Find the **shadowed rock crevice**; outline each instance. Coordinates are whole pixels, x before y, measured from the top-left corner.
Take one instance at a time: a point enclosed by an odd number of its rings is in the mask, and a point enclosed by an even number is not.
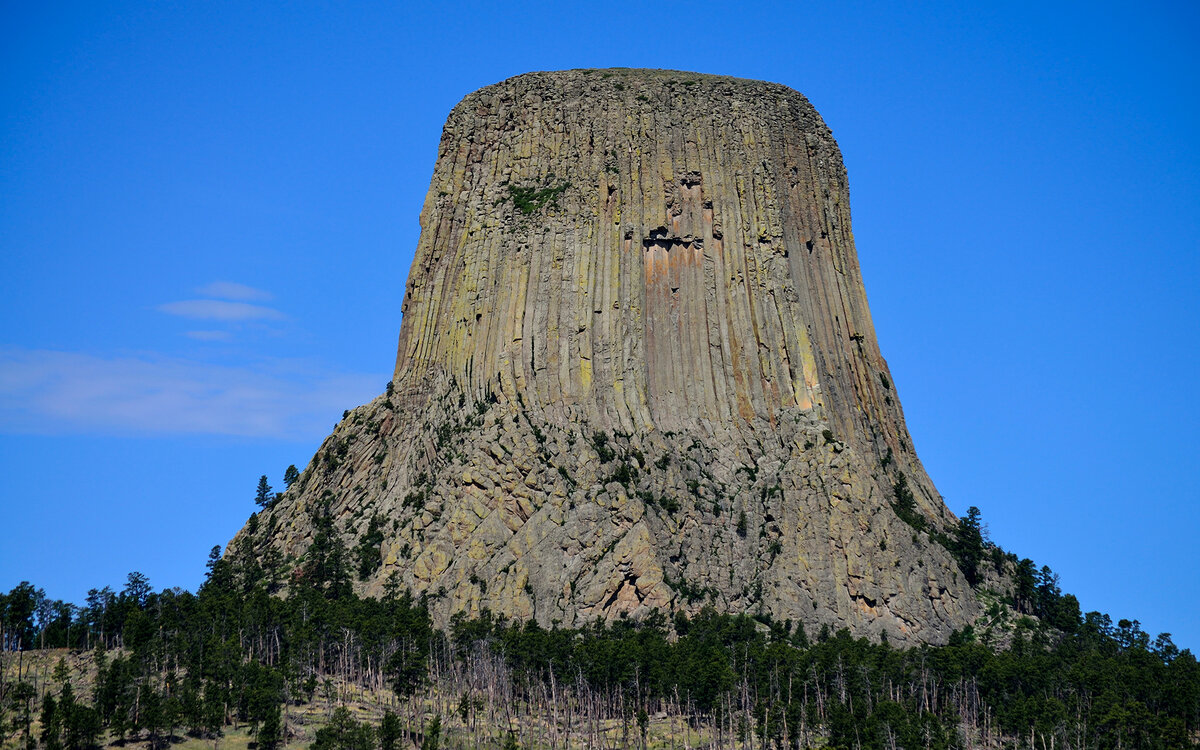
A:
[[[439,623],[455,612],[500,614],[565,625],[711,606],[889,637],[894,642],[939,642],[975,618],[980,605],[935,534],[953,520],[915,455],[867,307],[850,227],[847,177],[833,136],[804,96],[776,84],[665,71],[611,70],[527,74],[477,91],[455,106],[444,128],[406,289],[394,377],[387,394],[349,413],[292,488],[259,521],[258,545],[302,561],[312,537],[311,508],[325,502],[351,548],[376,513],[387,519],[381,565],[357,585],[374,595],[393,585],[427,596]],[[893,489],[902,474],[912,495],[897,507]]]

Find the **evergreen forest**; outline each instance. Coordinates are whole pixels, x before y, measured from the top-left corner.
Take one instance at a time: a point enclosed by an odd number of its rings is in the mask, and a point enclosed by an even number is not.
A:
[[[133,572],[121,590],[93,589],[82,607],[51,599],[27,582],[1,595],[3,747],[60,750],[116,745],[223,747],[344,749],[449,748],[805,748],[885,749],[910,748],[1195,748],[1200,730],[1200,669],[1192,652],[1178,649],[1167,634],[1151,637],[1134,622],[1079,611],[1073,597],[1061,594],[1054,574],[1045,567],[1027,585],[1027,599],[993,607],[993,621],[955,633],[949,645],[901,649],[825,629],[816,633],[762,616],[703,613],[551,630],[492,617],[456,618],[445,632],[434,628],[424,602],[393,586],[378,600],[353,593],[354,557],[332,534],[319,535],[285,597],[255,558],[212,551],[205,581],[195,593],[177,589],[154,592],[145,576]]]

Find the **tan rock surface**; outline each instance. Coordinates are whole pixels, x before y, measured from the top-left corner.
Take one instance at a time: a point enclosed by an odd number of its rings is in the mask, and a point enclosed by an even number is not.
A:
[[[309,508],[328,501],[350,547],[376,512],[385,516],[384,566],[361,586],[377,594],[391,575],[416,594],[429,593],[436,620],[483,610],[564,625],[672,610],[762,611],[814,627],[826,624],[901,642],[940,641],[976,616],[980,606],[946,550],[896,517],[889,503],[897,472],[906,473],[921,512],[936,526],[953,521],[914,453],[871,320],[851,235],[847,176],[832,133],[803,96],[781,85],[689,73],[619,69],[526,74],[466,96],[449,115],[421,219],[421,235],[407,284],[392,392],[350,412],[280,503],[260,516],[272,533],[260,540],[299,560],[311,539]]]

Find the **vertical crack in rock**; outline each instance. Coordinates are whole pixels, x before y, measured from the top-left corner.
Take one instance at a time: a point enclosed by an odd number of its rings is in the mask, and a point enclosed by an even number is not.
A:
[[[890,375],[876,340],[851,235],[847,175],[831,132],[804,96],[781,85],[680,72],[617,69],[526,74],[479,90],[455,106],[444,127],[406,288],[394,376],[386,394],[348,414],[285,495],[235,541],[264,553],[273,546],[299,577],[314,533],[313,514],[328,513],[349,549],[355,549],[373,516],[385,518],[381,564],[364,568],[358,590],[375,596],[394,586],[428,597],[436,621],[483,610],[551,625],[701,608],[754,612],[906,642],[944,642],[953,629],[972,622],[980,606],[948,552],[927,533],[954,522],[913,451]],[[893,510],[901,474],[912,502]]]

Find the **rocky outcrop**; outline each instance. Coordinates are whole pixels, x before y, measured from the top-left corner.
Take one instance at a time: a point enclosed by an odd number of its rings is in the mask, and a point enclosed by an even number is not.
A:
[[[893,485],[904,473],[920,517],[934,530],[952,519],[916,457],[871,321],[851,233],[846,171],[833,136],[805,97],[781,85],[688,73],[621,69],[526,74],[470,94],[449,114],[421,221],[421,236],[406,287],[396,369],[387,393],[348,414],[290,490],[258,519],[257,547],[273,546],[294,562],[303,558],[313,535],[313,508],[332,514],[349,547],[374,523],[383,530],[382,563],[359,586],[378,594],[388,582],[428,596],[437,619],[484,609],[551,625],[701,608],[767,613],[814,627],[826,624],[901,642],[939,642],[976,616],[980,605],[946,549],[893,511]]]

